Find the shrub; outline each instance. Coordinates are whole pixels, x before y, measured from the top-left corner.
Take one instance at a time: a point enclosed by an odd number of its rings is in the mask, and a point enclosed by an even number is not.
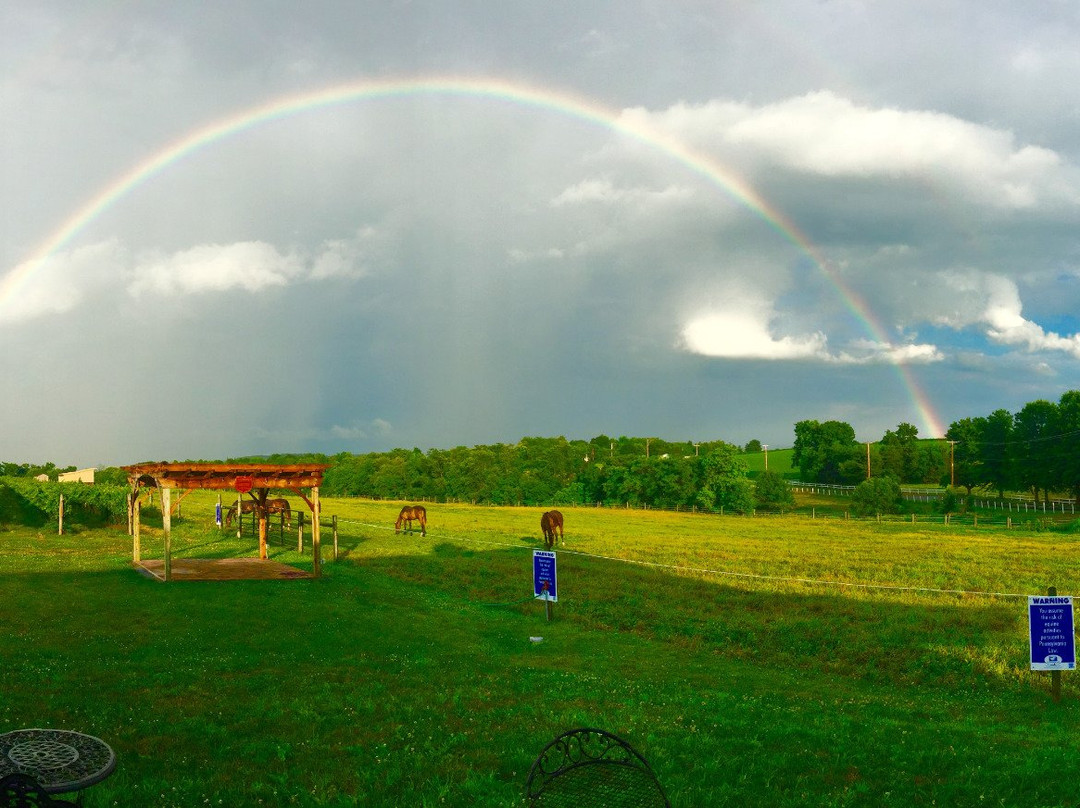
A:
[[[782,509],[786,507],[793,507],[795,503],[794,496],[790,487],[782,475],[777,472],[767,470],[760,473],[755,482],[755,504],[758,509]]]
[[[856,513],[862,516],[866,516],[883,513],[900,513],[902,506],[902,498],[900,486],[897,480],[891,476],[869,478],[857,485],[853,495],[854,509]]]

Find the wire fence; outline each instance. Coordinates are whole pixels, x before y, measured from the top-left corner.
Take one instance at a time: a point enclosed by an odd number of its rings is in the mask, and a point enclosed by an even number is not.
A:
[[[1076,514],[1076,500],[1071,498],[1060,498],[1038,501],[1030,494],[1011,492],[998,497],[977,496],[973,497],[961,496],[970,506],[990,510],[1000,510],[1012,513]],[[809,483],[797,481],[787,481],[793,492],[842,497],[853,495],[857,487],[852,485]],[[901,486],[901,495],[906,501],[935,503],[940,502],[948,496],[950,490],[943,488],[918,488]]]
[[[854,589],[872,591],[921,593],[926,594],[1010,599],[1027,598],[1030,593],[999,592],[968,589],[865,583],[803,577],[771,575],[714,568],[673,564],[564,549],[557,551],[562,554],[636,566],[669,571],[681,574],[706,575],[721,578],[733,578],[765,582]],[[428,538],[459,541],[486,546],[504,548],[530,552],[537,548],[523,546],[518,542],[504,542],[451,533],[433,532],[429,529]],[[355,525],[378,531],[393,529],[382,525],[342,519],[341,524]],[[486,605],[515,605],[511,604],[481,604]],[[536,599],[528,598],[523,603]]]

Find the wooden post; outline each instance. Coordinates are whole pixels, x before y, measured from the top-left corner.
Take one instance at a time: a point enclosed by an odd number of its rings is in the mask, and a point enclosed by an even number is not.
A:
[[[58,521],[58,535],[63,535],[64,531],[63,529],[64,511],[64,499],[63,494],[60,494],[59,500]]]
[[[131,493],[128,493],[126,503],[127,501],[127,526],[129,535],[132,535],[133,525],[133,497]]]
[[[242,494],[238,493],[235,505],[236,509],[235,514],[237,521],[237,529],[236,538],[241,540],[242,536]]]
[[[268,518],[264,510],[259,514],[258,523],[259,545],[259,557],[264,560],[268,558],[267,542],[268,526]]]
[[[312,524],[313,575],[317,578],[321,576],[321,563],[320,550],[321,528],[319,490],[317,486],[313,486],[311,492],[313,509]]]
[[[268,530],[268,516],[266,504],[268,492],[267,488],[260,488],[255,509],[258,517],[259,558],[264,560],[268,558],[267,542]]]
[[[298,553],[303,553],[303,531],[304,515],[303,511],[298,511]]]
[[[1053,699],[1057,704],[1061,699],[1061,670],[1053,670],[1051,673],[1051,690]],[[1057,595],[1057,588],[1052,586],[1047,589],[1047,595],[1052,597]]]
[[[334,561],[338,561],[338,530],[337,515],[333,515],[332,519],[333,543],[334,549],[333,555]]]
[[[163,522],[164,546],[164,577],[166,582],[171,581],[171,510],[170,505],[171,489],[164,487],[160,487],[160,499]]]
[[[141,503],[136,495],[133,502],[132,524],[133,546],[133,563],[141,563]]]

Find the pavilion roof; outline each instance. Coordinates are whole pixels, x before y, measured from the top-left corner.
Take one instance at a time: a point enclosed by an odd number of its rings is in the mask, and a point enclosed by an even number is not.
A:
[[[238,479],[250,478],[252,488],[273,488],[294,489],[321,486],[323,475],[329,464],[218,463],[203,463],[183,462],[179,463],[144,463],[121,467],[128,473],[129,480],[133,485],[146,484],[179,489],[208,489],[213,490],[236,489]]]

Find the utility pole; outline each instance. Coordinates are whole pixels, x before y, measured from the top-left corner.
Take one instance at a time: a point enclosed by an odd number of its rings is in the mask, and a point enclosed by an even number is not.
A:
[[[650,438],[646,438],[646,456],[648,459],[650,455],[649,448],[652,439]]]
[[[700,443],[694,443],[693,445],[695,449],[695,457],[699,456],[699,449]]]
[[[950,448],[950,487],[955,487],[955,477],[954,454],[955,440],[949,440]]]
[[[871,473],[870,450],[870,444],[868,441],[866,444],[867,474],[867,479],[871,479]]]
[[[764,467],[765,471],[768,471],[768,445],[763,443],[764,455]]]

